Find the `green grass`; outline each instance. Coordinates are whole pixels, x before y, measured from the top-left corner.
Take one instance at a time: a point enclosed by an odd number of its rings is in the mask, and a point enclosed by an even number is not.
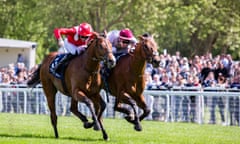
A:
[[[188,123],[169,123],[153,121],[143,121],[142,123],[143,131],[137,132],[133,129],[133,125],[130,124],[123,119],[104,119],[104,125],[110,139],[107,142],[102,139],[102,135],[100,131],[95,131],[92,129],[84,129],[81,121],[74,116],[66,117],[58,117],[58,121],[59,139],[55,139],[49,116],[45,115],[33,115],[0,113],[0,143],[3,144],[7,143],[18,144],[73,144],[77,143],[102,144],[240,144],[240,127],[226,127],[218,125],[203,125]]]

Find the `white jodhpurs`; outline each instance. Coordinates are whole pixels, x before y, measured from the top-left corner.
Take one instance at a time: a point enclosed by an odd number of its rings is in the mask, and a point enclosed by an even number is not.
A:
[[[70,44],[66,38],[64,41],[64,48],[60,48],[59,51],[59,52],[66,53],[70,53],[74,55],[76,54],[80,54],[81,52],[85,51],[85,50],[87,46],[86,45],[80,46],[76,46],[71,43]]]

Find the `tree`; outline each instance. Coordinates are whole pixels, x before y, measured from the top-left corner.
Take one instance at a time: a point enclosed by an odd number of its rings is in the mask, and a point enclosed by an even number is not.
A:
[[[2,37],[36,41],[38,44],[37,52],[38,58],[38,64],[46,53],[57,50],[57,44],[54,38],[53,33],[54,28],[61,27],[70,27],[85,21],[90,23],[96,32],[101,32],[105,30],[109,31],[115,29],[121,29],[127,27],[133,30],[135,37],[146,32],[153,34],[159,46],[159,51],[166,49],[173,54],[176,50],[181,51],[184,56],[202,55],[209,52],[214,54],[225,53],[231,53],[236,58],[240,58],[240,10],[240,0],[197,0],[134,0],[76,0],[72,1],[58,0],[53,0],[49,1],[45,0],[40,1],[36,0],[31,0],[27,1],[21,0],[13,0],[9,1],[0,1],[1,7],[0,11],[1,15],[0,20],[0,36]]]

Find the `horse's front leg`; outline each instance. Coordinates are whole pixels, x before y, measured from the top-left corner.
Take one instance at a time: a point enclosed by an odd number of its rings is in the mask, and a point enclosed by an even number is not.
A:
[[[92,123],[88,122],[88,121],[87,117],[80,112],[78,110],[78,102],[74,99],[71,100],[71,105],[70,109],[72,113],[78,117],[83,123],[84,124],[84,128],[90,128],[94,125],[93,121]]]
[[[129,120],[133,120],[135,119],[131,116],[133,115],[130,110],[125,107],[122,106],[118,99],[116,99],[114,107],[114,111],[117,111],[123,113],[127,115],[126,118],[127,116]]]
[[[143,111],[143,112],[140,117],[140,121],[141,121],[150,114],[151,111],[148,107],[145,101],[145,99],[143,95],[139,95],[141,96],[136,97],[135,101],[137,102],[138,107],[140,107]]]
[[[99,93],[98,95],[93,97],[95,99],[92,99],[92,100],[94,104],[95,109],[97,116],[102,132],[104,140],[108,140],[108,136],[103,126],[102,119],[102,115],[104,111],[106,108],[106,104],[105,102],[100,95]]]
[[[85,103],[86,105],[89,109],[92,115],[93,123],[94,121],[95,127],[94,125],[95,130],[100,130],[100,126],[98,121],[97,118],[94,108],[94,104],[93,103],[84,93],[84,92],[76,90],[75,91],[73,98],[77,100],[78,101]]]

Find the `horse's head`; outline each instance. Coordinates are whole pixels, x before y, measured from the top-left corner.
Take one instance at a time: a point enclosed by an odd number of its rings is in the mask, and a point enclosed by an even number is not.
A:
[[[93,39],[91,43],[89,44],[89,48],[90,46],[95,44],[95,50],[94,50],[95,52],[94,57],[95,55],[94,59],[99,61],[103,61],[105,65],[109,68],[111,68],[115,66],[116,64],[116,60],[112,52],[112,46],[110,42],[105,36],[106,35],[101,35],[95,32],[94,31]]]
[[[137,44],[141,45],[138,47],[141,47],[142,55],[147,61],[147,62],[152,64],[154,68],[155,67],[158,67],[160,62],[160,58],[159,56],[158,49],[157,45],[152,36],[147,37],[141,36],[139,36],[139,43]]]

